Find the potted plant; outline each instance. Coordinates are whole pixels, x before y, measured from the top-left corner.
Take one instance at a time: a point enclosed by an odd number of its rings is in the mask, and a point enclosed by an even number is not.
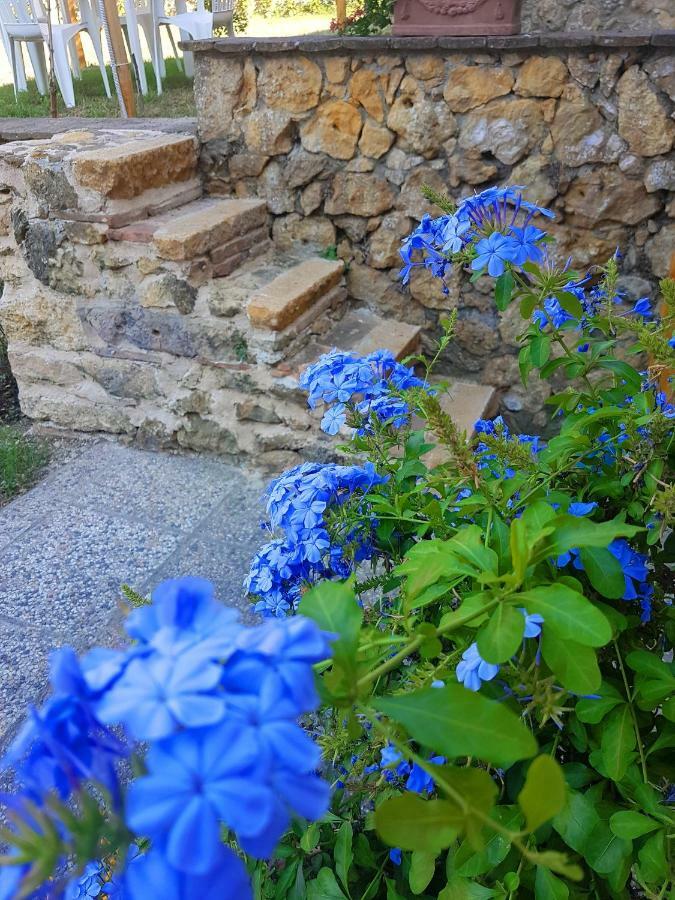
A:
[[[520,33],[520,20],[521,0],[398,0],[395,6],[394,13],[393,34],[401,35],[505,35]]]

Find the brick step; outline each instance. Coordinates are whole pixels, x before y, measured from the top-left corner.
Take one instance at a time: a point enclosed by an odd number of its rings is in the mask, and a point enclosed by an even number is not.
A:
[[[108,237],[113,240],[151,245],[158,257],[165,260],[184,262],[207,257],[212,266],[213,277],[224,277],[232,272],[248,258],[266,252],[270,247],[265,201],[256,200],[200,198],[177,209],[140,219],[123,227],[109,230]]]

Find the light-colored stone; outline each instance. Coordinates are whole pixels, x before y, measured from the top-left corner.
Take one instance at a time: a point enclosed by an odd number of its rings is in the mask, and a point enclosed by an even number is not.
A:
[[[661,226],[658,232],[645,245],[645,251],[654,275],[658,278],[672,277],[670,270],[671,263],[675,249],[675,223]]]
[[[402,96],[397,99],[392,106],[387,117],[387,126],[399,135],[399,142],[402,149],[418,153],[426,158],[437,156],[443,143],[458,131],[455,118],[443,102],[435,102],[425,97]]]
[[[236,129],[234,122],[234,114],[240,101],[240,96],[242,88],[244,67],[240,58],[230,57],[226,59],[222,57],[216,58],[203,54],[198,54],[195,60],[195,70],[194,93],[199,119],[199,131],[201,140],[209,141],[230,136]]]
[[[556,198],[558,193],[558,186],[553,179],[557,181],[556,168],[551,157],[538,154],[533,154],[526,157],[523,161],[513,168],[510,177],[510,183],[526,186],[527,199],[540,205],[545,206]]]
[[[430,271],[423,267],[415,267],[411,273],[410,286],[410,295],[425,308],[441,311],[450,311],[458,307],[460,300],[460,275],[456,270],[447,277],[446,282],[448,293],[443,293],[443,286],[438,278],[434,277]]]
[[[445,71],[445,60],[440,56],[425,53],[421,54],[412,54],[406,60],[406,67],[408,71],[413,77],[422,81],[432,81],[436,83],[440,83],[444,77]]]
[[[153,235],[153,242],[159,254],[166,259],[179,260],[187,260],[202,255],[249,230],[261,226],[266,221],[267,209],[263,200],[241,200],[225,199],[214,201],[208,201],[188,215],[177,216],[159,228]]]
[[[359,104],[378,122],[384,122],[385,108],[382,94],[384,87],[384,79],[371,69],[363,68],[353,74],[350,84],[350,91],[352,99]]]
[[[483,152],[490,152],[502,163],[513,164],[519,161],[524,155],[541,141],[546,132],[542,106],[540,102],[528,99],[496,100],[481,108],[469,112],[465,117],[460,131],[459,144],[460,148],[469,150],[474,149]]]
[[[336,231],[335,226],[329,217],[313,215],[309,217],[304,217],[297,213],[292,213],[287,216],[275,218],[273,225],[273,237],[276,246],[283,250],[291,249],[296,243],[314,245],[321,249],[325,249],[336,244]]]
[[[79,184],[111,199],[130,199],[140,195],[147,190],[183,182],[195,176],[197,167],[197,145],[194,138],[178,135],[159,135],[152,138],[133,141],[115,146],[83,151],[76,155],[73,162],[74,176]]]
[[[372,234],[369,241],[368,264],[378,269],[390,268],[401,264],[400,249],[402,239],[411,231],[411,220],[397,211],[384,216],[380,225]]]
[[[445,178],[437,171],[427,166],[421,166],[412,170],[403,183],[400,193],[396,200],[396,207],[407,216],[420,220],[424,215],[439,216],[439,209],[422,195],[422,187],[427,186],[438,192],[443,193],[447,192],[447,184]]]
[[[635,225],[652,215],[660,208],[660,201],[655,195],[647,193],[642,182],[627,177],[615,167],[599,167],[586,174],[577,177],[564,197],[566,211],[578,218],[579,224],[594,223],[606,219],[630,225]]]
[[[357,341],[353,349],[354,354],[358,356],[365,356],[379,349],[385,348],[391,351],[399,361],[407,356],[417,352],[419,347],[420,327],[390,319],[375,322],[364,336]]]
[[[266,164],[269,160],[268,156],[258,153],[249,151],[244,153],[235,153],[229,159],[229,172],[231,177],[237,179],[247,177],[255,177],[261,174]]]
[[[342,277],[344,267],[341,261],[332,261],[317,258],[300,263],[277,277],[264,288],[251,296],[247,309],[247,314],[252,326],[280,332],[309,309],[318,298],[337,285]]]
[[[608,150],[612,149],[611,139],[612,135],[603,118],[581,89],[574,85],[569,85],[563,92],[551,129],[556,157],[567,165],[577,167],[588,163],[607,161]],[[621,143],[615,140],[614,145],[617,157],[621,147]]]
[[[318,65],[307,57],[301,56],[278,57],[275,55],[263,60],[258,81],[258,87],[262,97],[268,107],[292,113],[302,113],[314,108],[318,103],[322,82],[322,74]]]
[[[302,191],[299,201],[302,211],[305,216],[309,216],[321,206],[326,192],[326,183],[317,181],[310,184]]]
[[[475,66],[453,66],[449,70],[443,96],[450,109],[454,112],[466,112],[476,107],[481,106],[494,99],[509,93],[513,85],[513,75],[508,69],[497,66],[488,68]]]
[[[293,131],[291,115],[286,112],[261,108],[254,111],[244,119],[243,130],[247,147],[260,154],[268,156],[286,153],[291,150],[293,142]]]
[[[525,97],[560,97],[568,77],[568,70],[563,61],[555,57],[548,57],[532,56],[526,59],[519,71],[515,87],[515,93]]]
[[[338,100],[333,100],[321,105],[313,116],[301,127],[301,138],[303,146],[306,150],[316,153],[325,153],[335,158],[344,160],[351,159],[354,154],[361,130],[361,116],[357,108],[350,103]]]
[[[655,159],[649,164],[645,173],[644,181],[647,191],[651,193],[655,191],[662,190],[675,191],[675,159],[669,158]]]
[[[630,67],[619,80],[617,91],[619,100],[618,113],[618,127],[620,136],[626,140],[630,150],[643,156],[656,156],[670,151],[675,133],[675,125],[669,118],[647,76],[636,64]]]
[[[384,154],[388,152],[396,136],[387,128],[377,124],[372,119],[367,118],[363,128],[359,142],[359,148],[364,155],[376,159],[381,158]]]
[[[481,184],[495,177],[498,171],[497,167],[494,163],[484,160],[481,155],[467,150],[454,151],[448,158],[449,174],[449,181],[451,186],[456,187],[461,183],[473,185]]]
[[[325,204],[325,212],[331,215],[349,214],[368,217],[377,215],[390,209],[394,204],[395,196],[391,187],[387,181],[374,175],[345,173],[338,172],[332,180],[332,192]]]
[[[460,432],[470,436],[474,433],[474,423],[480,419],[490,418],[495,412],[497,405],[497,396],[493,386],[453,379],[449,379],[449,387],[438,395],[441,408],[452,420]],[[427,467],[433,468],[450,460],[451,455],[450,450],[437,441],[439,437],[430,432],[426,435],[429,442],[437,445],[424,455],[424,462]]]
[[[344,82],[349,72],[349,59],[346,57],[329,57],[325,59],[324,65],[327,79],[330,83],[339,84]]]

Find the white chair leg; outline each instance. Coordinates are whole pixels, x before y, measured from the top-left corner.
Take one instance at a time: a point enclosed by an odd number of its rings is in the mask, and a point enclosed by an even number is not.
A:
[[[135,65],[140,90],[143,96],[147,95],[148,91],[147,81],[142,51],[139,37],[138,28],[135,23],[127,23],[126,32],[130,54],[130,58]]]
[[[53,45],[54,67],[56,79],[66,107],[72,109],[75,105],[74,89],[71,70],[69,66],[67,42],[62,34],[55,30],[53,32]]]
[[[35,78],[37,89],[42,96],[46,96],[48,92],[48,75],[43,44],[38,44],[33,42],[28,45],[28,50]]]
[[[179,52],[175,40],[172,27],[170,26],[166,26],[174,57],[176,61],[178,68],[184,70],[184,65],[182,59],[179,55]],[[164,59],[162,55],[163,76],[166,76],[166,68]]]
[[[82,74],[74,36],[68,43],[68,50],[72,75],[78,80],[81,80]]]
[[[156,83],[156,89],[158,96],[163,93],[162,81],[164,65],[161,41],[161,35],[159,26],[155,25],[152,30],[152,36],[151,51]]]
[[[17,64],[17,53],[15,41],[10,36],[9,40],[10,54],[10,62],[12,70],[15,101],[18,101],[19,84],[19,80]]]
[[[109,100],[111,97],[111,91],[106,68],[104,60],[100,33],[97,27],[92,26],[86,30],[91,40],[102,77],[106,94]]]

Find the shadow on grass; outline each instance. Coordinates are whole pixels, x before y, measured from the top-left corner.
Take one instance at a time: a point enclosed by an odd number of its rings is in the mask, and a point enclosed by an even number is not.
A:
[[[166,59],[166,77],[163,81],[163,94],[158,96],[155,89],[156,82],[154,72],[149,62],[145,65],[149,93],[145,98],[137,92],[137,116],[142,117],[163,117],[174,118],[195,115],[195,108],[192,83],[179,68],[175,59]],[[105,95],[103,81],[98,67],[88,67],[82,70],[82,78],[74,80],[76,107],[72,109],[65,108],[59,93],[58,98],[59,115],[66,116],[99,117],[118,117],[119,109],[115,98],[110,66],[107,70],[113,97],[109,100]],[[19,93],[16,100],[12,84],[0,86],[0,117],[14,117],[25,118],[49,116],[49,98],[40,96],[33,79],[28,81],[28,91]]]

